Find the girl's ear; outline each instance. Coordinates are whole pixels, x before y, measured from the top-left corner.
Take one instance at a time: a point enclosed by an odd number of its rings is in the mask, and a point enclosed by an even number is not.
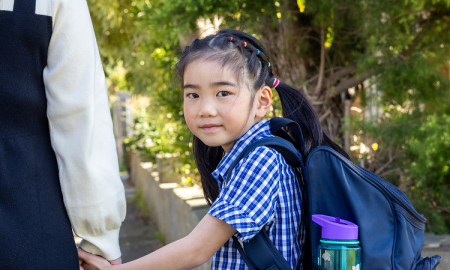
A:
[[[255,97],[256,104],[256,108],[255,117],[259,118],[263,118],[270,109],[271,105],[272,97],[272,91],[270,87],[268,86],[263,86],[257,93]]]

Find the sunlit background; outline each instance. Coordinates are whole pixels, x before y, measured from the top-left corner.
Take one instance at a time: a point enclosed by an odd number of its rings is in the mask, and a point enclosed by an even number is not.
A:
[[[238,29],[251,34],[262,41],[269,53],[276,77],[300,90],[315,108],[326,133],[350,154],[354,162],[393,183],[406,193],[418,211],[428,218],[427,231],[440,234],[450,233],[450,26],[450,0],[369,1],[365,0],[307,0],[273,1],[247,0],[237,1],[191,0],[140,0],[132,1],[88,0],[90,10],[107,79],[118,149],[122,170],[129,170],[129,152],[138,150],[145,153],[146,160],[156,162],[157,153],[175,157],[176,178],[180,186],[199,186],[199,178],[191,152],[190,133],[184,121],[179,83],[174,77],[174,66],[183,48],[193,40],[226,28]],[[280,103],[276,96],[269,116],[281,116]]]

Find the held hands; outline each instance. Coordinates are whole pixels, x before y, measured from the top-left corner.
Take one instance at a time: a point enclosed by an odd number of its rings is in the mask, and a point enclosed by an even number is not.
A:
[[[121,258],[112,261],[108,261],[105,259],[99,256],[91,254],[85,251],[80,248],[78,248],[78,256],[80,260],[80,262],[82,261],[81,265],[80,266],[80,270],[111,270],[116,269],[112,266],[115,265],[121,264]]]

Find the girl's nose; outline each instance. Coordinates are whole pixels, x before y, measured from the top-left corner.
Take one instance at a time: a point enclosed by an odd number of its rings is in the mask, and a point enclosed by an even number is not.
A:
[[[200,107],[198,113],[199,111],[199,117],[213,117],[217,116],[217,111],[215,107],[214,102],[210,100],[205,100],[200,104],[199,105]]]

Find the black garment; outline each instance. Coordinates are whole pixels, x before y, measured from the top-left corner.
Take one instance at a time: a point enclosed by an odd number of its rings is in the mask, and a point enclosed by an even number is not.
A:
[[[69,220],[64,205],[59,180],[56,157],[51,145],[48,120],[46,115],[47,103],[43,78],[43,71],[47,61],[47,53],[52,32],[52,18],[48,16],[35,15],[36,0],[15,0],[13,11],[0,11],[0,269],[34,269],[55,269],[74,270],[79,269],[76,249]]]

